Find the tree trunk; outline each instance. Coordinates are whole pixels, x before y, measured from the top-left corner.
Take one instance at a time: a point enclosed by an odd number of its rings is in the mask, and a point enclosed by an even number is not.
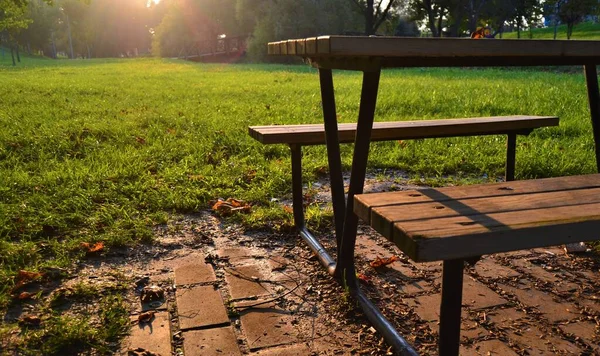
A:
[[[559,5],[557,4],[555,9],[554,18],[554,28],[553,39],[556,40],[557,36],[557,32],[559,16],[558,15],[559,9]]]
[[[567,23],[567,39],[570,40],[572,33],[574,25],[574,23]]]
[[[15,56],[14,54],[14,50],[13,46],[10,46],[12,60],[13,66],[16,66]]]
[[[15,47],[17,60],[20,64],[21,61],[20,56],[19,46],[17,45]]]
[[[31,46],[29,42],[27,44],[27,52],[30,56],[32,54],[31,51]]]
[[[445,9],[441,8],[440,10],[437,27],[437,37],[441,37],[442,35],[442,31],[443,19],[445,11]]]
[[[69,17],[66,13],[65,15],[66,15],[67,24],[68,36],[70,52],[70,59],[74,59],[74,54],[72,41],[72,37],[70,23]]]
[[[365,33],[367,36],[375,34],[374,33],[374,0],[367,0],[367,5],[365,11]]]
[[[57,58],[56,42],[55,41],[54,32],[51,33],[52,51],[52,58],[55,59]]]

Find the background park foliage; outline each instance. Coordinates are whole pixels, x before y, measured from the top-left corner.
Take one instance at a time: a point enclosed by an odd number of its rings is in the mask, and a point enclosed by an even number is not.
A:
[[[177,57],[192,54],[219,37],[241,37],[248,42],[247,53],[250,60],[265,60],[265,43],[269,41],[329,34],[349,34],[417,36],[467,36],[481,26],[489,26],[498,38],[503,32],[512,31],[517,33],[516,37],[531,36],[531,32],[520,33],[546,24],[552,28],[556,39],[559,24],[564,24],[567,37],[571,36],[574,25],[583,20],[594,20],[598,10],[598,0],[324,0],[101,0],[0,0],[0,43],[18,58],[19,52],[40,53],[50,57],[64,56],[89,58],[96,57],[126,57],[150,54],[166,57]]]

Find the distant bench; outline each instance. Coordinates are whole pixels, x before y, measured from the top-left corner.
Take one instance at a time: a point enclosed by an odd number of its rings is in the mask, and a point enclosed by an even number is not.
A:
[[[428,120],[385,122],[374,122],[370,141],[383,141],[451,137],[507,134],[507,154],[505,178],[508,182],[514,180],[516,145],[516,135],[528,135],[533,129],[559,125],[559,117],[537,116],[499,116],[492,117]],[[290,146],[292,157],[292,181],[294,216],[296,226],[300,227],[304,225],[304,219],[302,205],[301,146],[326,144],[324,124],[305,124],[303,125],[283,125],[253,126],[249,127],[249,135],[263,144],[286,144]],[[356,135],[356,123],[351,123],[338,124],[339,143],[353,143]]]

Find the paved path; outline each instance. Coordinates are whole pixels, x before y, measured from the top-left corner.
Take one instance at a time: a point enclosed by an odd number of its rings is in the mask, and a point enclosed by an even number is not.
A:
[[[338,310],[319,310],[319,301],[340,300],[339,295],[332,296],[314,279],[327,277],[314,271],[321,270],[316,261],[309,261],[310,253],[300,245],[293,248],[269,244],[267,239],[255,244],[251,236],[233,241],[222,240],[196,253],[166,261],[157,268],[167,272],[151,277],[152,282],[168,280],[176,287],[167,307],[158,310],[152,322],[134,325],[126,349],[140,348],[160,355],[183,354],[187,356],[204,355],[269,355],[360,354],[360,339],[370,332],[368,326],[351,320],[347,329],[331,330],[335,323],[345,323]],[[466,270],[463,297],[462,355],[509,355],[600,354],[600,262],[597,256],[568,257],[559,247],[486,256],[473,267]],[[441,263],[415,264],[404,257],[385,268],[375,270],[367,263],[373,259],[399,253],[391,244],[373,237],[369,228],[363,226],[357,242],[357,263],[359,272],[366,276],[365,289],[422,354],[435,353],[440,294]]]

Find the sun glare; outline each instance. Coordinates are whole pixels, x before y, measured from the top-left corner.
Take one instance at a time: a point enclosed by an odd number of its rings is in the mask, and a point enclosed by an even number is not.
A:
[[[147,3],[147,7],[149,7],[154,4],[155,5],[159,3],[160,3],[161,0],[148,0]]]

